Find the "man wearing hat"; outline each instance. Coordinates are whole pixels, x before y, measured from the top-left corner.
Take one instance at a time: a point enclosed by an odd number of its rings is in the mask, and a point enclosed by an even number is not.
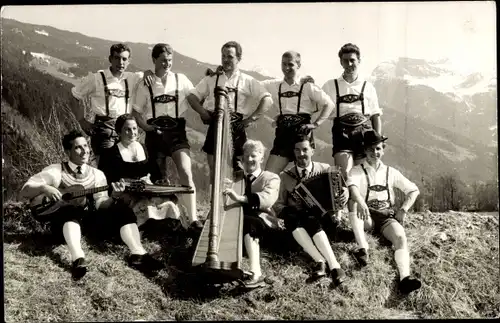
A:
[[[369,262],[369,246],[366,240],[364,230],[372,230],[381,234],[393,244],[395,251],[394,256],[400,279],[399,288],[402,293],[407,294],[420,288],[421,282],[417,279],[410,276],[410,259],[406,236],[403,225],[407,213],[414,203],[419,193],[418,187],[404,176],[395,168],[384,165],[381,159],[384,154],[385,142],[388,138],[380,135],[374,129],[365,133],[364,142],[364,150],[367,160],[353,167],[347,180],[350,196],[349,205],[349,219],[359,248],[354,255],[362,266],[366,266]],[[400,189],[405,195],[405,199],[401,206],[398,210],[394,210],[395,200],[394,188]]]

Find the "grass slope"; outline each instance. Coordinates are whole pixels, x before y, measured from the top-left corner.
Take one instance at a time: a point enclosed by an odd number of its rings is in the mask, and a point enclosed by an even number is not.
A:
[[[155,277],[148,277],[126,266],[127,248],[115,239],[99,243],[95,237],[84,238],[84,247],[91,266],[86,276],[79,282],[72,282],[69,271],[69,254],[64,245],[60,245],[38,224],[34,222],[19,203],[4,205],[4,241],[5,321],[101,321],[144,320],[243,320],[280,319],[295,320],[318,319],[386,319],[411,318],[500,318],[499,269],[499,213],[416,213],[410,215],[406,226],[411,253],[413,271],[423,282],[422,289],[405,298],[396,291],[397,276],[392,249],[376,237],[369,235],[369,243],[372,248],[372,265],[361,270],[350,253],[355,246],[350,230],[343,230],[335,236],[334,251],[350,279],[344,285],[336,289],[329,288],[329,278],[313,284],[305,284],[309,260],[306,255],[296,250],[289,252],[283,249],[293,249],[294,243],[281,234],[275,234],[273,241],[267,241],[262,263],[264,272],[268,275],[270,284],[264,288],[244,293],[230,285],[219,289],[208,289],[200,286],[195,278],[182,273],[181,269],[190,261],[195,243],[165,223],[157,224],[143,233],[146,249],[166,263],[167,267]],[[205,204],[199,211],[208,209]]]

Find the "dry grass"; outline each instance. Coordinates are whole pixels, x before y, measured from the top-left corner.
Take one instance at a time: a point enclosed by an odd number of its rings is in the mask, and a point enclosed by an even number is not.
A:
[[[412,214],[406,227],[412,255],[412,270],[424,283],[420,290],[404,298],[396,290],[397,276],[392,249],[373,236],[369,236],[373,264],[361,270],[349,252],[355,247],[349,230],[336,236],[334,251],[350,279],[341,288],[331,289],[328,279],[312,284],[305,284],[309,259],[301,252],[283,250],[294,248],[293,242],[282,235],[276,235],[274,241],[268,241],[262,261],[263,270],[268,275],[270,284],[264,288],[245,293],[230,285],[219,288],[204,288],[195,277],[180,271],[190,260],[194,244],[181,233],[174,232],[164,225],[152,227],[144,237],[146,248],[166,263],[168,267],[151,279],[126,266],[127,249],[115,240],[98,243],[95,238],[85,238],[84,247],[91,265],[89,273],[79,282],[73,282],[68,271],[69,255],[64,245],[57,245],[41,226],[33,221],[19,204],[10,204],[5,208],[4,229],[5,321],[101,321],[144,320],[238,320],[377,319],[422,318],[498,318],[500,313],[499,278],[499,233],[498,213],[425,213]],[[201,205],[205,211],[208,205]]]

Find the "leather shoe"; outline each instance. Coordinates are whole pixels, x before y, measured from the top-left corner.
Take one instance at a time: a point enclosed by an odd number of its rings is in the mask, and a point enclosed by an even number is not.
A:
[[[265,279],[264,275],[261,275],[257,277],[254,275],[253,275],[244,281],[243,282],[245,288],[248,289],[253,289],[261,287],[264,287],[266,283],[265,284]]]
[[[162,263],[154,258],[149,254],[140,255],[136,254],[131,254],[129,257],[128,262],[129,266],[140,271],[157,271],[163,268],[164,267]]]
[[[333,268],[335,269],[331,270],[330,274],[332,278],[334,285],[337,286],[343,283],[347,278],[347,277],[343,269],[339,268]]]
[[[313,268],[313,271],[310,278],[313,279],[318,279],[327,275],[326,267],[327,269],[327,267],[325,262],[317,262]]]
[[[82,278],[86,274],[87,270],[87,266],[84,258],[82,257],[77,259],[73,262],[71,271],[72,273],[72,277],[74,280],[78,280]]]
[[[369,262],[369,258],[368,251],[364,248],[359,248],[354,254],[357,260],[362,267],[363,267],[367,266]]]
[[[421,287],[421,283],[418,279],[407,276],[404,279],[400,281],[399,285],[399,289],[402,294],[408,294],[415,290],[419,289]]]

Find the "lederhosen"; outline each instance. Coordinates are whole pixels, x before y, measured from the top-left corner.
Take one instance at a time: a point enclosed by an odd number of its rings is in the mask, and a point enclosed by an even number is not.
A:
[[[236,165],[236,156],[243,156],[243,150],[242,148],[247,139],[245,128],[242,123],[243,118],[243,114],[238,112],[238,101],[239,83],[241,78],[241,74],[237,81],[236,88],[231,88],[226,86],[227,92],[234,92],[234,109],[231,113],[231,126],[233,146],[234,168]],[[206,139],[202,150],[208,154],[214,154],[215,146],[214,148],[215,140],[215,123],[216,121],[213,117],[208,127]],[[215,87],[217,87],[219,79],[219,73],[216,77]]]
[[[168,121],[169,127],[170,128],[162,130],[162,134],[160,135],[155,131],[146,132],[146,138],[145,142],[149,156],[155,158],[159,153],[165,156],[171,156],[173,152],[184,148],[189,149],[190,147],[186,133],[186,122],[185,118],[179,117],[179,85],[178,74],[174,72],[176,83],[175,96],[164,94],[154,97],[152,86],[148,86],[150,97],[152,113],[152,118],[148,120],[148,124],[158,117],[160,117]],[[175,102],[175,119],[167,115],[164,116],[156,116],[156,103],[162,103],[167,104],[170,102]]]
[[[365,201],[368,207],[378,210],[382,210],[391,209],[392,207],[389,185],[389,166],[387,166],[386,177],[386,185],[371,185],[368,174],[363,164],[360,164],[365,174],[366,179],[367,183],[367,189],[366,194]],[[375,214],[371,214],[372,219],[374,224],[374,230],[381,233],[386,226],[392,222],[396,221],[393,217],[389,216],[383,217]],[[369,195],[370,191],[380,192],[387,191],[387,200],[369,199]]]
[[[282,83],[280,83],[278,93],[278,99],[280,114],[277,120],[277,127],[275,133],[275,139],[270,154],[285,157],[291,160],[295,160],[294,151],[294,144],[292,138],[300,132],[300,127],[304,124],[310,123],[311,119],[311,115],[307,113],[300,113],[302,91],[305,84],[304,82],[301,86],[299,92],[288,91],[283,93],[281,91]],[[283,114],[281,100],[282,97],[288,98],[298,96],[297,110],[296,114]],[[309,134],[311,139],[311,145],[314,149],[314,137],[312,131],[308,130],[305,134]]]
[[[359,95],[351,94],[340,96],[338,83],[337,79],[334,80],[336,91],[336,117],[333,122],[332,131],[333,155],[342,151],[352,152],[355,158],[360,158],[364,157],[363,146],[363,136],[366,131],[372,128],[371,120],[365,116],[364,91],[367,82],[364,81]],[[341,116],[340,115],[340,103],[351,103],[361,101],[362,113],[351,113]]]
[[[109,97],[114,96],[118,98],[125,96],[125,113],[127,113],[128,102],[129,98],[129,88],[127,79],[124,80],[125,84],[125,94],[120,90],[109,90],[104,72],[100,71],[104,87],[104,91],[106,112],[106,116],[100,116],[96,115],[95,118],[92,138],[91,142],[92,148],[95,154],[100,155],[103,149],[110,148],[118,141],[119,137],[115,130],[115,121],[118,116],[112,117],[110,116],[109,103]]]

